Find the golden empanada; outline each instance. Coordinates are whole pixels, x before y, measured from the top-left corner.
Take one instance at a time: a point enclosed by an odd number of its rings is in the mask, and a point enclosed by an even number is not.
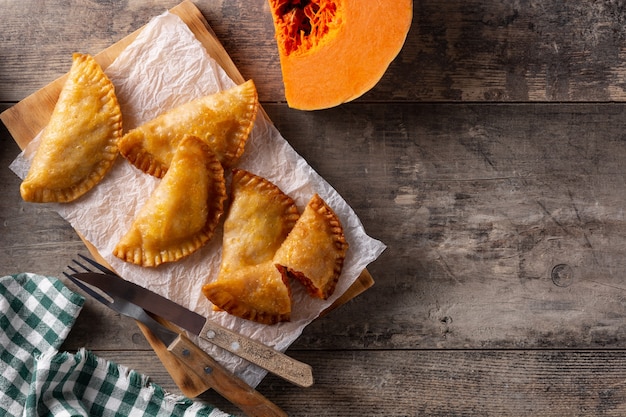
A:
[[[203,286],[203,292],[218,309],[238,317],[264,324],[273,324],[283,321],[289,321],[291,314],[291,289],[288,283],[270,260],[257,265],[243,266],[239,269],[233,270],[227,274],[220,274],[220,278],[216,281]]]
[[[39,144],[27,175],[20,186],[20,190],[23,200],[33,202],[67,202],[77,199],[99,183],[112,166],[118,153],[117,143],[122,134],[122,117],[113,85],[92,56],[75,53],[72,65],[48,124],[42,133]]]
[[[210,240],[223,212],[226,192],[223,168],[207,144],[194,136],[185,136],[180,142],[171,162],[170,168],[134,220],[130,229],[114,249],[114,255],[126,261],[148,267],[157,266],[162,263],[176,261],[194,252]]]
[[[300,216],[294,201],[270,181],[243,170],[234,170],[231,189],[231,205],[224,223],[224,230],[221,265],[217,278],[203,287],[203,293],[215,306],[237,316],[267,324],[271,324],[289,319],[291,310],[291,301],[289,283],[284,281],[273,263],[274,255]]]
[[[160,178],[165,174],[182,135],[187,134],[196,136],[208,143],[220,162],[225,168],[232,167],[244,151],[244,147],[254,123],[259,105],[256,89],[252,79],[242,84],[221,92],[199,98],[170,110],[150,121],[126,133],[119,141],[120,153],[140,170]]]
[[[290,276],[295,278],[303,284],[311,296],[326,299],[333,293],[342,270],[345,257],[348,247],[341,224],[337,216],[319,195],[315,194],[311,199],[302,214],[286,239],[276,253],[273,261],[286,279]]]

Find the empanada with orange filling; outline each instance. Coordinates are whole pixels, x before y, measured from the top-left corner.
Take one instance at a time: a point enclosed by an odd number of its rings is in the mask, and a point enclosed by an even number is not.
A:
[[[211,239],[224,209],[224,202],[227,198],[223,168],[207,144],[194,136],[185,136],[180,142],[177,150],[172,159],[170,168],[137,215],[132,224],[130,229],[114,249],[114,255],[126,261],[147,267],[152,267],[167,262],[174,262],[196,251]]]
[[[23,200],[31,202],[70,202],[83,195],[99,183],[112,166],[118,153],[117,143],[122,134],[122,117],[114,87],[97,62],[90,55],[74,53],[72,65],[48,124],[41,134],[40,141],[27,175],[21,184],[20,190]]]
[[[231,189],[231,204],[224,225],[224,230],[221,263],[217,278],[203,287],[203,294],[218,308],[240,317],[267,324],[289,320],[291,309],[291,300],[289,283],[284,281],[273,264],[274,255],[297,221],[299,213],[293,200],[268,180],[243,170],[234,170]]]
[[[342,270],[345,257],[348,247],[340,221],[334,212],[319,195],[315,194],[309,202],[292,230],[275,255],[273,261],[286,279],[290,276],[295,278],[303,284],[311,296],[323,299],[327,299],[333,293]]]
[[[232,167],[243,153],[245,145],[255,120],[259,105],[256,88],[252,80],[227,90],[196,99],[172,109],[128,132],[119,140],[120,153],[140,170],[160,178],[164,175],[176,150],[181,137],[185,134],[196,136],[207,143],[225,168]]]

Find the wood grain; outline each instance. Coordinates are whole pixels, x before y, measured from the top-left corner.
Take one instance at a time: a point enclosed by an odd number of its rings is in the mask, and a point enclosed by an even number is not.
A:
[[[65,82],[66,76],[65,74],[25,98],[15,105],[0,114],[0,118],[8,129],[14,139],[22,149],[47,125],[61,90]],[[210,54],[225,70],[235,82],[240,83],[244,81],[234,64],[211,30],[199,10],[189,1],[184,1],[169,11],[178,15],[189,27],[196,37],[205,47]],[[104,71],[117,57],[137,36],[141,30],[140,28],[93,56]],[[72,61],[68,59],[68,66]]]
[[[620,1],[583,0],[572,2],[557,0],[525,1],[492,0],[415,1],[413,24],[403,50],[379,84],[358,101],[472,101],[489,102],[552,101],[623,101],[626,97],[623,81],[625,76],[626,13]],[[1,71],[8,64],[0,63],[0,101],[17,102],[68,70],[67,59],[73,51],[96,53],[145,24],[149,18],[178,4],[178,0],[159,0],[148,2],[104,2],[77,0],[71,2],[24,0],[3,3],[4,28],[0,44],[0,54],[6,63],[14,63],[21,71]],[[261,88],[259,92],[262,102],[284,102],[280,68],[272,21],[266,1],[220,0],[194,2],[202,12],[245,78],[253,78]]]
[[[355,209],[368,233],[389,247],[369,268],[377,283],[369,290],[309,325],[287,353],[314,367],[316,384],[303,390],[269,374],[256,389],[292,416],[626,416],[625,362],[626,340],[624,280],[626,245],[623,198],[626,194],[624,68],[626,10],[619,1],[430,0],[415,2],[414,23],[404,49],[373,91],[351,104],[319,112],[298,112],[284,105],[272,24],[265,1],[194,0],[243,76],[255,79],[266,113],[291,144]],[[0,37],[0,100],[12,105],[64,73],[71,52],[98,52],[145,24],[151,16],[175,6],[178,0],[115,2],[83,0],[4,2]],[[85,246],[66,221],[44,207],[21,202],[18,179],[6,168],[19,150],[4,126],[0,126],[0,263],[5,273],[28,271],[59,276],[69,258]],[[151,376],[153,381],[175,393],[181,392],[134,323],[88,302],[62,349],[86,348]],[[237,415],[239,411],[211,390],[199,397]]]
[[[135,322],[163,365],[176,385],[176,389],[180,390],[182,394],[189,398],[195,398],[207,391],[211,387],[209,382],[204,380],[195,372],[191,371],[187,365],[176,356],[171,354],[164,343],[149,330],[145,325],[140,322]],[[168,323],[163,323],[166,327]]]
[[[471,350],[452,351],[410,350],[392,350],[370,351],[320,351],[299,352],[298,359],[312,363],[323,378],[311,388],[301,389],[269,376],[257,388],[290,415],[306,417],[323,416],[432,416],[436,417],[465,416],[497,417],[506,416],[528,417],[597,416],[621,417],[626,414],[626,370],[623,352],[608,351],[600,352],[562,350],[538,351],[499,350],[493,351]],[[131,352],[98,352],[106,357],[131,365],[136,369],[154,369],[144,354]],[[210,391],[201,398],[228,411],[238,411]],[[154,373],[155,378],[166,376],[165,371]]]
[[[378,277],[374,292],[363,296],[369,312],[367,322],[360,325],[350,322],[351,313],[319,326],[339,337],[323,340],[323,347],[364,342],[366,347],[411,346],[451,348],[478,347],[624,347],[624,326],[622,322],[624,291],[623,278],[626,228],[623,219],[626,149],[623,145],[624,113],[623,105],[454,105],[396,105],[352,104],[329,113],[297,114],[279,106],[265,106],[278,128],[309,161],[351,203],[371,234],[389,245],[387,251],[368,269]],[[552,273],[558,265],[566,265],[572,273],[570,282],[556,283]],[[316,345],[320,341],[304,338],[301,346]],[[343,344],[342,337],[353,338]]]
[[[287,415],[284,411],[242,380],[224,368],[185,336],[180,335],[167,349],[180,360],[209,386],[240,409],[247,415],[251,417],[286,417]]]
[[[623,277],[626,242],[622,196],[626,194],[626,151],[622,137],[626,127],[625,108],[622,104],[532,105],[411,105],[351,104],[335,111],[305,114],[281,105],[264,106],[276,125],[298,151],[349,201],[371,235],[389,245],[381,257],[367,269],[379,278],[373,288],[308,327],[293,348],[334,349],[488,348],[578,348],[583,349],[626,348]],[[0,186],[6,187],[7,198],[0,202],[5,233],[1,233],[2,263],[10,273],[26,268],[39,272],[60,274],[69,258],[84,246],[67,223],[44,208],[20,202],[17,177],[3,167]],[[553,282],[552,271],[557,265],[568,265],[572,272],[571,282]],[[109,349],[115,349],[117,341],[101,337],[97,341]],[[12,144],[13,153],[2,158],[5,167],[19,149]],[[130,340],[137,331],[131,328],[123,331]],[[22,236],[14,247],[14,235]]]

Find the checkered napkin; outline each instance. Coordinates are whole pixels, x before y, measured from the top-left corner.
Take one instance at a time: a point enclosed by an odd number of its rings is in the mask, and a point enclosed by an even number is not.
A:
[[[0,417],[9,416],[176,416],[221,417],[228,416],[210,405],[165,393],[161,387],[148,381],[147,377],[109,361],[104,360],[83,348],[75,354],[58,351],[74,323],[83,305],[83,297],[72,292],[57,279],[30,274],[0,277]]]

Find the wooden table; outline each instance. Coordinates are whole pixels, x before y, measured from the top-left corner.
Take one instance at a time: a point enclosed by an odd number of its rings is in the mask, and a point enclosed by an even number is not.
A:
[[[293,416],[626,416],[626,214],[623,207],[626,196],[626,8],[619,2],[598,1],[416,0],[413,25],[404,48],[380,83],[362,98],[330,110],[311,112],[292,110],[285,104],[271,18],[265,0],[194,1],[245,78],[255,79],[263,107],[283,135],[306,160],[339,191],[359,215],[368,233],[389,247],[368,269],[377,281],[374,287],[308,327],[287,353],[313,366],[317,383],[311,388],[299,388],[268,375],[257,389]],[[178,0],[120,2],[4,0],[0,36],[0,112],[66,72],[72,51],[97,53],[176,4]],[[72,256],[85,249],[81,240],[64,220],[44,206],[24,203],[19,196],[19,180],[7,167],[20,150],[4,126],[0,128],[0,274],[30,272],[58,276]],[[71,351],[83,347],[146,374],[171,392],[178,390],[133,321],[120,319],[91,302],[87,304],[63,349]],[[231,413],[238,410],[210,391],[200,397]]]

